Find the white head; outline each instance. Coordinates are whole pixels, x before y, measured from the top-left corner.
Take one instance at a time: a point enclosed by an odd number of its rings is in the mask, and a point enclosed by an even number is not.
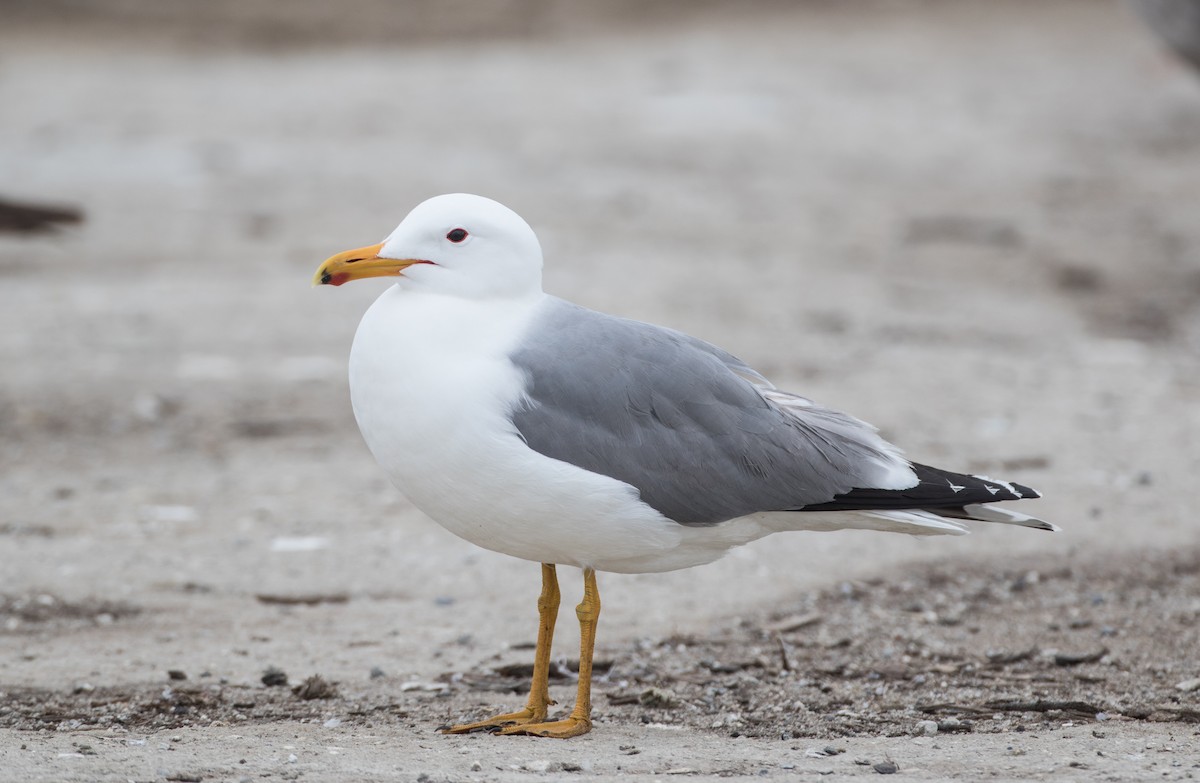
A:
[[[449,194],[432,198],[415,207],[382,243],[341,253],[326,260],[317,271],[313,283],[337,285],[358,278],[397,275],[401,287],[469,298],[502,298],[527,295],[541,291],[542,252],[535,234],[526,222],[513,211],[493,200],[469,194]]]

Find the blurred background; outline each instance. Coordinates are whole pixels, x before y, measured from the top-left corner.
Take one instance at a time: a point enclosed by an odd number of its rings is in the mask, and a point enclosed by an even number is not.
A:
[[[100,598],[164,610],[148,632],[184,666],[206,666],[230,640],[286,621],[250,597],[268,592],[349,595],[352,611],[319,616],[327,629],[391,627],[451,640],[463,629],[521,640],[538,585],[536,567],[472,549],[421,516],[390,488],[361,443],[346,398],[345,359],[358,318],[383,283],[312,290],[310,274],[328,254],[380,240],[418,201],[441,192],[474,191],[511,205],[538,231],[547,257],[546,289],[591,307],[672,326],[716,342],[788,388],[871,420],[915,459],[1031,483],[1047,496],[1029,510],[1066,528],[1059,537],[993,527],[961,540],[921,540],[865,534],[775,536],[702,571],[606,580],[607,639],[688,627],[845,577],[883,572],[909,560],[994,557],[1011,564],[1032,553],[1122,552],[1195,543],[1195,477],[1200,461],[1200,78],[1142,20],[1177,34],[1186,24],[1166,2],[881,0],[858,2],[664,2],[291,0],[9,0],[0,3],[0,191],[12,229],[0,235],[0,593]],[[245,668],[307,655],[350,668],[355,652],[316,638],[256,647]],[[37,660],[5,657],[0,675],[52,681],[76,643],[41,639]],[[142,665],[119,656],[89,664],[112,675]],[[40,216],[11,210],[15,203],[54,208]],[[482,602],[478,585],[507,585]],[[433,666],[413,647],[410,667]]]

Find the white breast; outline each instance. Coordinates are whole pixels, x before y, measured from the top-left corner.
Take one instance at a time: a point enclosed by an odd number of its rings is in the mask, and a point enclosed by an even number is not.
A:
[[[452,532],[480,546],[531,561],[587,566],[614,571],[657,571],[712,561],[728,548],[728,543],[688,554],[677,550],[689,530],[663,517],[639,500],[635,489],[624,483],[541,455],[528,448],[511,423],[508,413],[523,399],[524,379],[508,357],[545,300],[542,294],[527,300],[481,301],[392,288],[367,311],[356,335],[350,359],[350,385],[354,412],[369,448],[395,484],[417,507]]]

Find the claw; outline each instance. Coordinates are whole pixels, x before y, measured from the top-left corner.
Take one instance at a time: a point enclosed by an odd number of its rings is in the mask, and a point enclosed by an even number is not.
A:
[[[510,728],[519,728],[527,724],[539,724],[545,720],[547,711],[541,710],[540,714],[527,707],[518,712],[498,715],[475,723],[461,724],[442,729],[442,734],[463,734],[481,731],[488,731],[494,733],[501,733]]]

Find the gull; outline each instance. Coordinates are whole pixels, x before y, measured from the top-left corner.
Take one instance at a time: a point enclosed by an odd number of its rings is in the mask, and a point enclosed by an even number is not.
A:
[[[992,503],[1039,497],[1036,491],[1018,484],[941,470],[908,460],[863,420],[777,388],[750,366],[720,348],[675,330],[596,312],[544,293],[542,252],[535,233],[519,215],[493,200],[469,194],[449,194],[421,202],[383,242],[333,255],[315,273],[314,284],[337,286],[359,278],[392,277],[396,280],[365,313],[350,350],[349,381],[353,411],[368,448],[395,485],[417,508],[459,537],[484,548],[542,564],[538,632],[532,683],[526,707],[517,711],[447,728],[448,733],[484,731],[566,738],[591,730],[591,670],[600,600],[595,572],[638,573],[670,571],[709,563],[733,548],[780,531],[863,529],[921,535],[964,534],[966,519],[1056,530],[1049,523]],[[548,671],[560,596],[556,570],[559,564],[583,569],[584,593],[577,610],[581,639],[577,701],[567,717],[549,721]]]

